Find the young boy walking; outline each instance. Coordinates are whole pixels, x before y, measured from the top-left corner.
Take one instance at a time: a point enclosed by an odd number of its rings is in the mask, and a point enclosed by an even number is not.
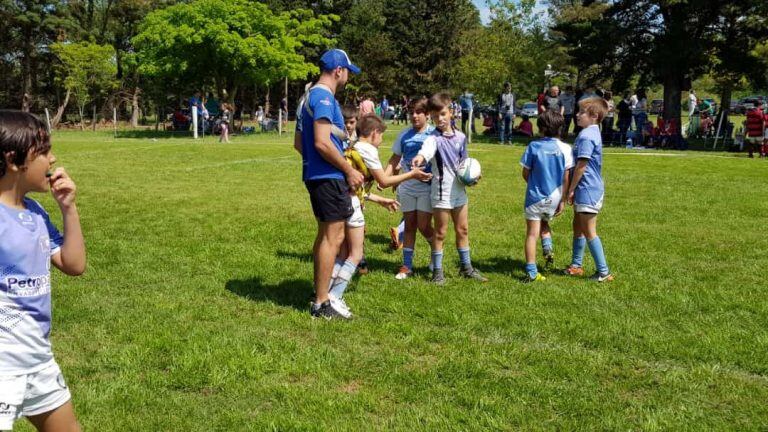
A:
[[[579,101],[578,124],[582,129],[575,141],[573,155],[577,161],[568,191],[568,203],[574,205],[572,262],[565,270],[566,275],[579,276],[584,274],[582,264],[585,247],[588,246],[595,263],[597,270],[591,279],[601,282],[612,281],[614,277],[609,270],[601,240],[597,233],[597,216],[603,206],[604,192],[604,185],[601,172],[602,166],[602,143],[599,125],[608,110],[606,100],[598,97],[591,97]]]
[[[424,142],[421,149],[412,161],[412,168],[421,167],[428,163],[432,163],[432,170],[435,174],[431,187],[431,199],[435,228],[432,244],[432,262],[433,272],[432,281],[441,285],[445,283],[443,264],[443,246],[449,224],[452,220],[454,226],[457,250],[460,258],[460,276],[484,282],[488,281],[471,263],[468,233],[468,199],[465,188],[456,175],[456,169],[467,156],[467,147],[466,136],[451,126],[451,98],[445,93],[437,93],[428,100],[428,110],[436,129]]]
[[[42,122],[30,114],[18,111],[0,110],[0,430],[12,430],[15,420],[26,416],[39,431],[79,431],[69,392],[60,369],[54,358],[49,337],[51,328],[51,286],[50,263],[67,275],[75,276],[84,273],[86,262],[84,242],[75,200],[77,186],[62,167],[50,172],[56,160],[51,150],[50,136]],[[49,189],[63,216],[64,236],[60,234],[41,205],[26,195],[31,192],[45,192]]]
[[[553,259],[553,246],[551,232],[548,222],[563,212],[566,199],[564,191],[568,191],[570,170],[574,165],[570,147],[556,138],[561,134],[564,121],[563,116],[558,111],[548,110],[542,113],[537,120],[539,131],[543,138],[535,140],[529,143],[520,161],[523,168],[522,175],[527,184],[524,210],[527,226],[527,232],[525,244],[527,282],[541,281],[547,279],[538,272],[536,261],[536,243],[540,236],[544,256],[549,264]]]

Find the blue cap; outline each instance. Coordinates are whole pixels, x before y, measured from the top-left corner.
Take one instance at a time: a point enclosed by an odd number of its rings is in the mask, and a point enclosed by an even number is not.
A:
[[[333,70],[339,67],[345,68],[355,74],[360,74],[360,69],[357,65],[352,64],[346,52],[340,49],[330,49],[324,53],[320,59],[320,63],[319,65],[322,71],[326,71]]]

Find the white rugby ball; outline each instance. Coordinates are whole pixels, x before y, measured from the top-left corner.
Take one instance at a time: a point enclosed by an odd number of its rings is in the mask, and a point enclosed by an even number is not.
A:
[[[472,186],[478,183],[481,176],[481,167],[479,161],[473,158],[467,158],[462,161],[457,169],[457,176],[462,183],[467,186]]]

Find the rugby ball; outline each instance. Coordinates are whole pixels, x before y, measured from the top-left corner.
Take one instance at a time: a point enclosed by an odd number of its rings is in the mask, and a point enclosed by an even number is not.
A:
[[[465,158],[459,165],[457,169],[457,175],[462,184],[469,186],[477,184],[481,176],[481,167],[479,162],[473,158]]]

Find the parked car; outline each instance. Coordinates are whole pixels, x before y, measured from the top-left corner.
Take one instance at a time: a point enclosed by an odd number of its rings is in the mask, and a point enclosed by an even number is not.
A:
[[[743,114],[743,107],[740,100],[731,100],[729,109],[732,114]]]
[[[750,109],[754,108],[759,102],[765,105],[768,98],[765,96],[755,95],[757,96],[752,96],[744,98],[741,103],[742,107],[742,113],[746,113]]]
[[[649,113],[653,115],[661,115],[663,110],[663,100],[661,99],[655,99],[651,101],[651,102],[649,110]]]
[[[523,104],[520,113],[520,115],[524,115],[530,117],[530,118],[539,116],[538,115],[538,107],[536,103],[534,102],[528,102]]]

